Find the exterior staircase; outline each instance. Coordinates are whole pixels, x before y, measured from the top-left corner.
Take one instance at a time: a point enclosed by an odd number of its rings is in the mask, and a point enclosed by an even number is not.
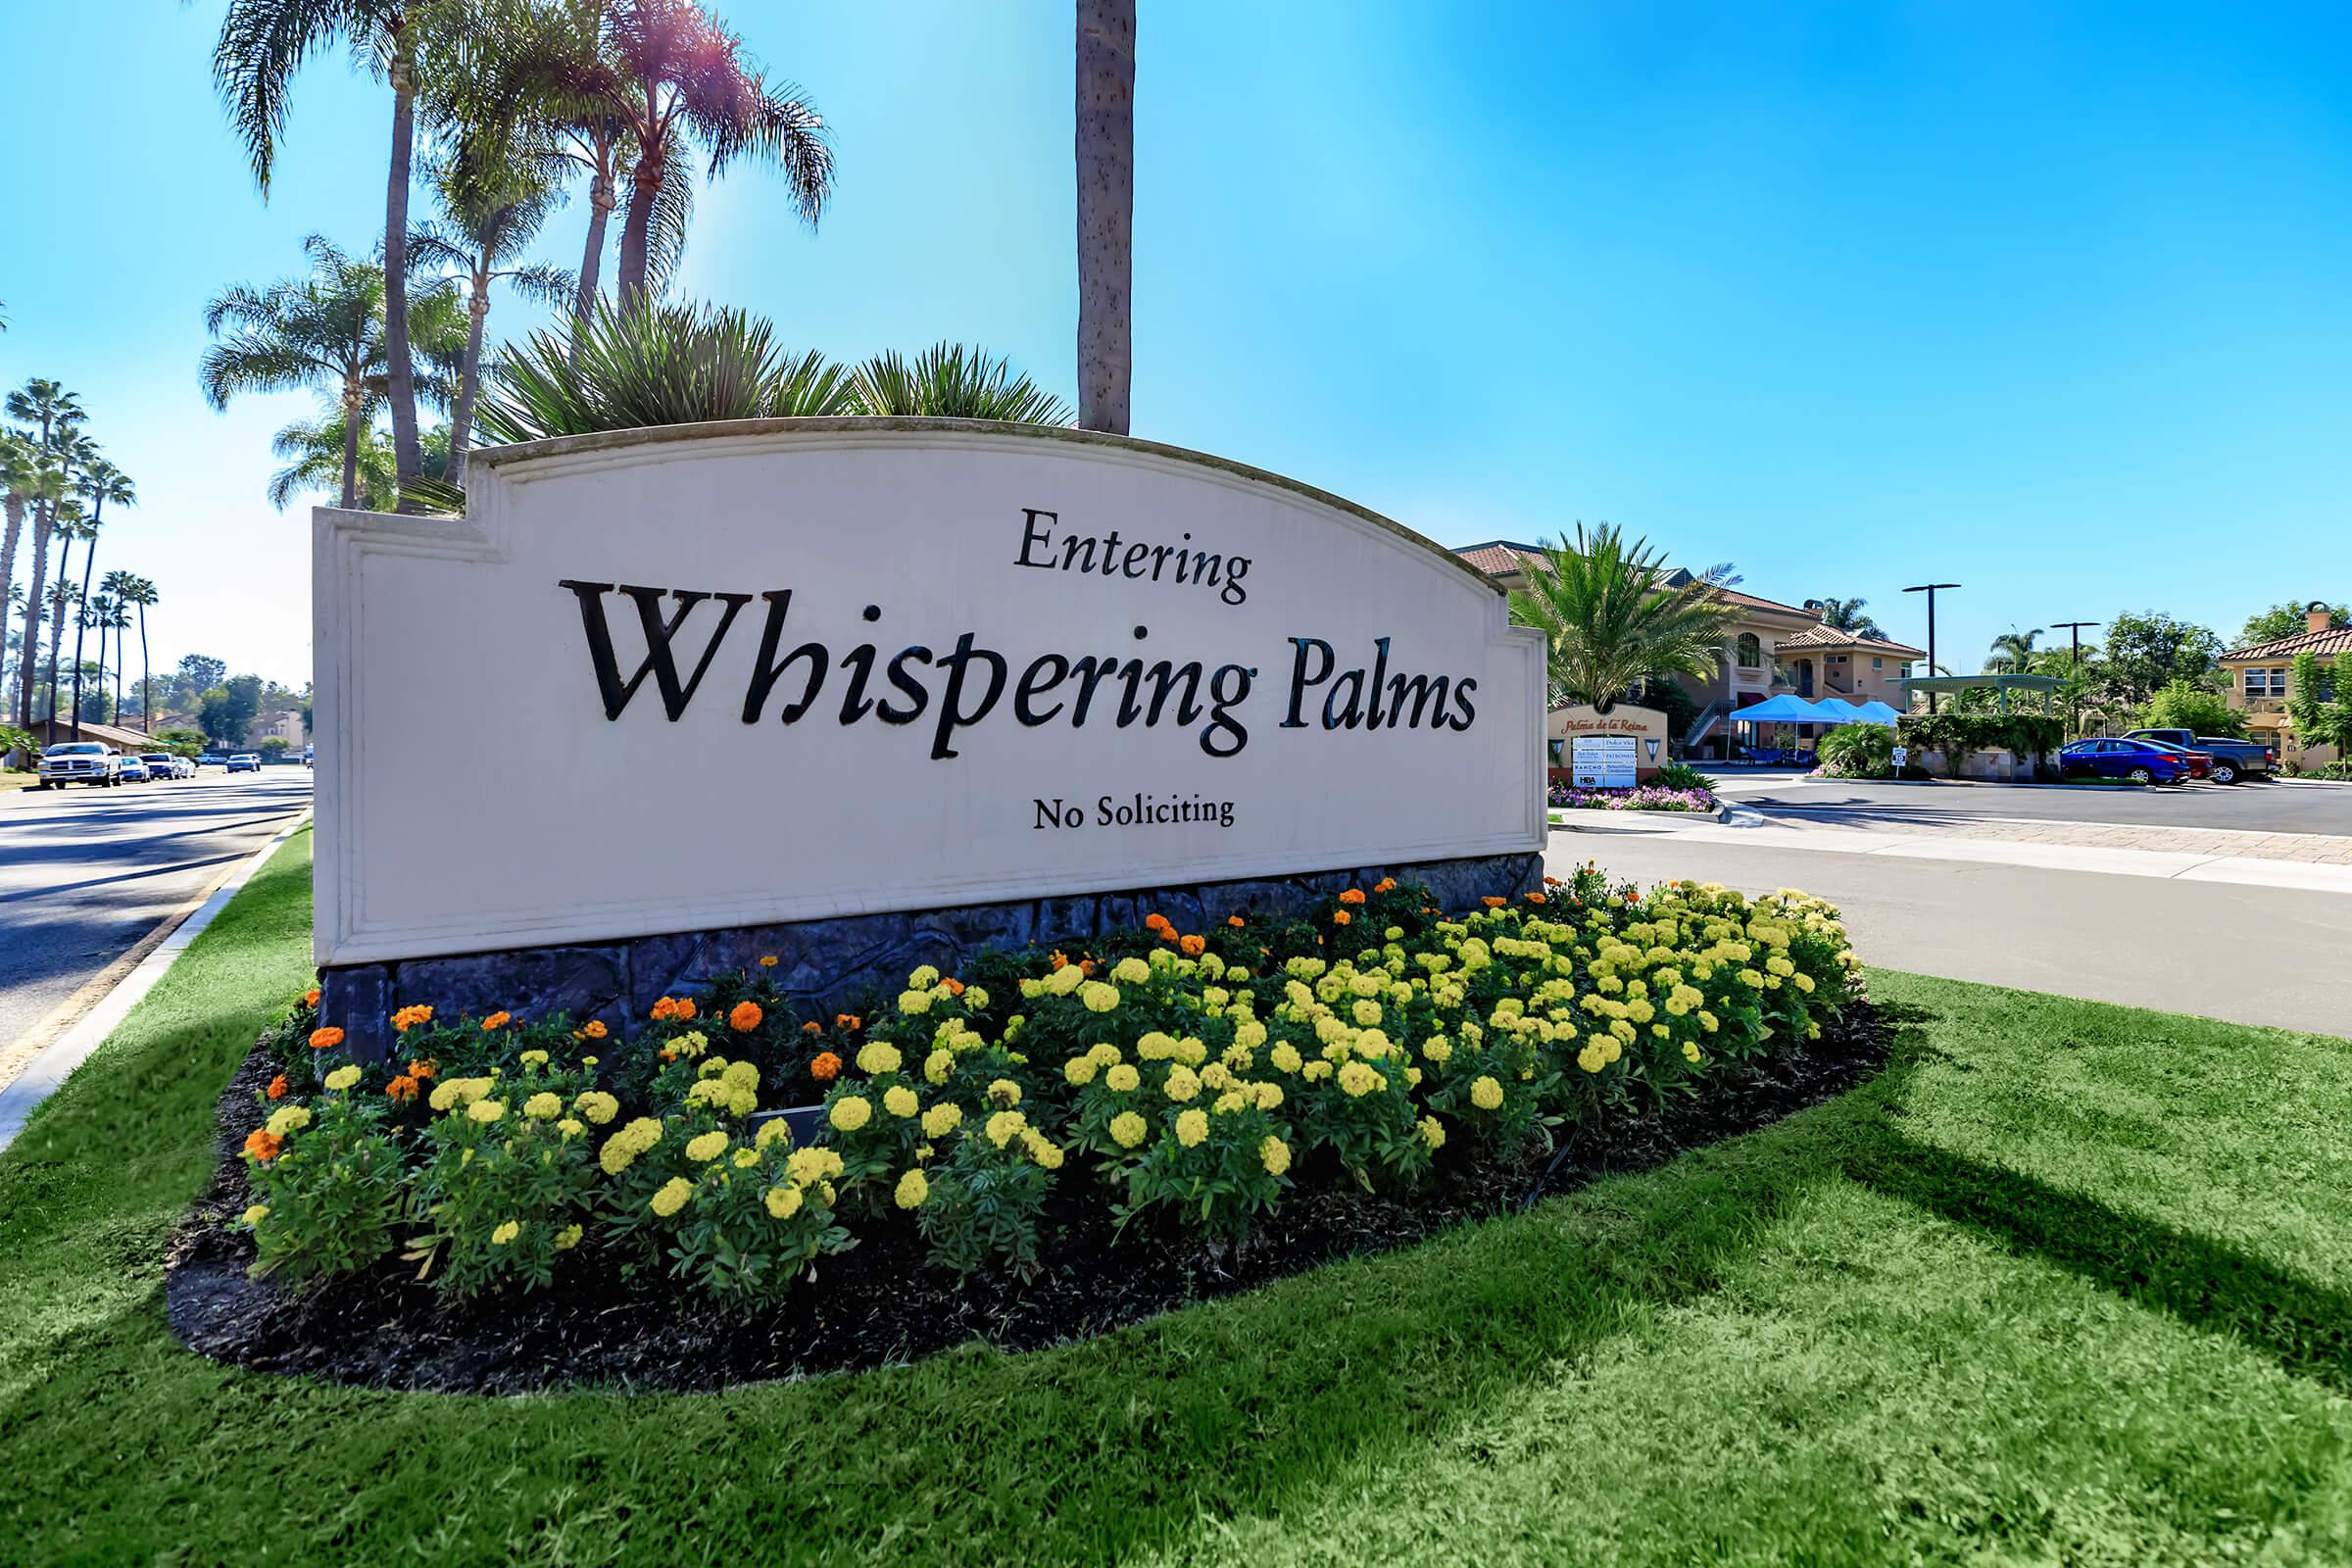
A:
[[[1715,726],[1731,709],[1729,699],[1719,699],[1709,704],[1695,715],[1681,740],[1681,750],[1686,755],[1707,738]]]

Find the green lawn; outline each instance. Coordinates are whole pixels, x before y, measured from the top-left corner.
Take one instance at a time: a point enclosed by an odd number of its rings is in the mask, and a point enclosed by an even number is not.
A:
[[[272,1003],[306,978],[309,835],[291,841],[0,1162],[0,1549],[12,1561],[600,1562],[828,1560],[1609,1563],[1779,1562],[2344,1563],[2352,1553],[2352,1045],[1891,973],[1873,982],[1903,1026],[1894,1065],[1871,1086],[1759,1135],[1490,1224],[1047,1353],[957,1352],[909,1368],[703,1396],[474,1398],[357,1393],[225,1370],[178,1350],[164,1327],[158,1245],[206,1175],[211,1103]]]

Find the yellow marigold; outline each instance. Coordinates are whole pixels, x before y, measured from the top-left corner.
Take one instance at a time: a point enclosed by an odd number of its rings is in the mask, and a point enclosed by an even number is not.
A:
[[[323,1081],[325,1088],[331,1091],[345,1091],[358,1084],[362,1076],[362,1070],[357,1065],[347,1064],[327,1074]]]
[[[1205,1140],[1208,1130],[1208,1119],[1206,1113],[1196,1107],[1181,1112],[1176,1119],[1175,1126],[1176,1135],[1180,1144],[1188,1148],[1197,1147]]]
[[[760,1160],[759,1151],[755,1148],[747,1146],[738,1148],[730,1157],[730,1164],[737,1169],[748,1169],[758,1164]]]
[[[475,1102],[467,1107],[467,1116],[474,1122],[485,1124],[495,1123],[504,1117],[505,1103],[497,1100],[483,1099]]]
[[[270,1213],[270,1205],[257,1203],[248,1207],[241,1215],[241,1223],[249,1227],[256,1226]]]
[[[767,1212],[778,1221],[792,1218],[803,1206],[804,1199],[802,1189],[797,1186],[780,1186],[769,1189],[764,1196],[764,1202]]]
[[[1120,984],[1133,985],[1146,983],[1151,977],[1151,967],[1141,958],[1130,956],[1119,960],[1110,968],[1110,979]]]
[[[1288,1145],[1277,1136],[1269,1135],[1262,1140],[1259,1149],[1260,1160],[1268,1174],[1278,1176],[1285,1174],[1290,1167],[1292,1156]]]
[[[567,1117],[557,1121],[557,1127],[561,1135],[566,1140],[583,1135],[587,1129],[585,1124],[577,1119]]]
[[[903,1064],[903,1054],[897,1047],[883,1041],[869,1041],[857,1052],[855,1059],[859,1069],[871,1075],[881,1075],[900,1070]]]
[[[1119,993],[1115,986],[1101,981],[1087,981],[1078,988],[1078,995],[1083,1004],[1092,1012],[1106,1013],[1118,1006]]]
[[[1021,1102],[1022,1093],[1018,1085],[1009,1079],[998,1078],[989,1083],[986,1094],[990,1102],[1001,1107],[1015,1107]]]
[[[1019,1111],[1004,1110],[991,1115],[984,1126],[985,1137],[998,1149],[1003,1150],[1009,1141],[1027,1128],[1026,1118]]]
[[[1033,1128],[1022,1134],[1024,1146],[1032,1160],[1042,1168],[1050,1171],[1058,1169],[1064,1164],[1065,1154],[1061,1148]]]
[[[510,1218],[498,1226],[492,1233],[491,1241],[494,1246],[504,1246],[510,1244],[519,1236],[521,1229],[519,1222]]]
[[[1501,1106],[1504,1097],[1502,1088],[1498,1081],[1492,1076],[1482,1075],[1472,1083],[1471,1098],[1474,1105],[1483,1110],[1494,1110]]]
[[[1336,1071],[1336,1080],[1342,1090],[1351,1098],[1359,1098],[1373,1090],[1378,1085],[1378,1075],[1363,1062],[1351,1059],[1339,1065]]]
[[[589,1122],[600,1126],[608,1124],[614,1118],[619,1107],[617,1100],[612,1094],[592,1090],[584,1092],[575,1098],[574,1105]]]
[[[1164,1086],[1164,1092],[1169,1100],[1177,1102],[1189,1102],[1197,1097],[1201,1087],[1201,1080],[1190,1069],[1180,1063],[1171,1067]]]
[[[529,1097],[526,1101],[523,1109],[524,1115],[529,1118],[542,1121],[553,1120],[561,1115],[564,1107],[561,1097],[551,1092],[542,1091]]]
[[[1693,1042],[1686,1041],[1682,1048],[1682,1053],[1688,1062],[1697,1064],[1702,1058],[1702,1054],[1699,1047]]]
[[[884,1109],[892,1115],[903,1118],[915,1116],[920,1108],[918,1097],[911,1089],[904,1085],[896,1085],[886,1091],[883,1097]]]
[[[1110,1090],[1121,1093],[1131,1092],[1140,1085],[1140,1072],[1132,1064],[1120,1063],[1110,1067],[1103,1075],[1103,1081]]]
[[[584,1234],[583,1228],[578,1222],[564,1227],[557,1233],[554,1239],[554,1249],[559,1251],[568,1250],[577,1246]]]
[[[1423,1116],[1418,1123],[1419,1134],[1426,1147],[1433,1152],[1442,1147],[1446,1140],[1446,1132],[1443,1126],[1435,1116]]]
[[[1296,1073],[1300,1069],[1302,1058],[1297,1049],[1286,1040],[1275,1044],[1268,1054],[1268,1060],[1277,1069],[1286,1073]]]
[[[921,1169],[909,1169],[899,1179],[894,1191],[894,1201],[899,1208],[910,1210],[920,1208],[929,1197],[929,1184],[926,1176]]]
[[[665,1218],[674,1216],[694,1195],[694,1184],[685,1178],[677,1177],[669,1180],[652,1196],[649,1205],[655,1214]]]
[[[1093,1082],[1099,1072],[1099,1062],[1091,1054],[1070,1057],[1064,1064],[1064,1079],[1074,1087],[1085,1087]]]
[[[266,1130],[273,1136],[281,1139],[308,1126],[312,1119],[312,1112],[302,1105],[294,1104],[281,1107],[272,1113],[266,1124]]]
[[[1148,1135],[1149,1127],[1144,1117],[1134,1111],[1124,1111],[1112,1118],[1108,1129],[1113,1140],[1123,1149],[1133,1149],[1139,1146]]]
[[[828,1111],[828,1120],[833,1127],[844,1132],[855,1132],[865,1126],[871,1118],[872,1109],[871,1102],[859,1096],[846,1096],[835,1101]]]
[[[922,1113],[921,1126],[925,1136],[935,1139],[944,1137],[959,1125],[963,1114],[961,1106],[952,1102],[943,1102],[932,1106]]]
[[[918,1015],[928,1012],[933,1000],[928,991],[909,990],[901,994],[897,1000],[897,1005],[902,1014]]]

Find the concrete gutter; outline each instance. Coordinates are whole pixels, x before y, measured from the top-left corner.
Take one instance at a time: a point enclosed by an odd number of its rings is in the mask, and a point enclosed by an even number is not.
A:
[[[20,1074],[0,1090],[0,1152],[11,1146],[37,1107],[114,1032],[134,1005],[143,999],[273,852],[313,818],[306,808],[287,827],[236,865],[192,911],[174,915],[141,942],[146,954],[60,1037],[46,1047]]]

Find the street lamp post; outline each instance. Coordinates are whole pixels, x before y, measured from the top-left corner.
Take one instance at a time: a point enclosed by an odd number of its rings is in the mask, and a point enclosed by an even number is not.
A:
[[[2076,738],[2076,732],[2079,726],[2075,692],[2080,683],[2081,631],[2083,627],[2100,625],[2098,621],[2073,621],[2054,623],[2053,629],[2065,629],[2070,631],[2072,661],[2070,668],[2068,730],[2070,739]]]
[[[1936,595],[1938,591],[1958,588],[1963,585],[1955,583],[1932,583],[1905,587],[1904,592],[1925,592],[1928,596],[1928,660],[1930,667],[1930,677],[1934,678],[1938,666],[1936,656]],[[1937,710],[1937,695],[1932,688],[1929,693],[1929,711],[1934,714]]]

